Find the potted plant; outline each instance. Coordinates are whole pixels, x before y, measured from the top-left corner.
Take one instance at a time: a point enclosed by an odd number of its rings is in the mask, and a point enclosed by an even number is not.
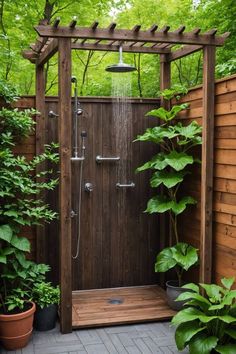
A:
[[[202,128],[194,121],[187,125],[183,125],[182,122],[176,122],[175,120],[178,113],[187,109],[189,104],[174,104],[169,110],[162,107],[149,112],[145,115],[156,117],[164,122],[153,128],[148,128],[143,135],[139,135],[135,141],[148,142],[156,143],[159,148],[159,152],[149,161],[137,168],[137,172],[148,170],[154,171],[150,181],[151,188],[158,188],[156,195],[149,200],[145,212],[150,213],[163,213],[168,212],[170,216],[172,241],[170,247],[163,250],[158,254],[155,266],[155,272],[165,272],[172,268],[176,270],[178,278],[178,282],[167,282],[167,295],[175,295],[168,300],[171,307],[176,309],[177,304],[173,301],[179,291],[183,291],[181,288],[183,271],[188,269],[192,266],[197,263],[198,259],[197,249],[185,243],[181,243],[179,239],[178,226],[177,220],[179,215],[184,212],[188,205],[193,205],[197,201],[191,196],[182,196],[180,193],[180,187],[184,180],[185,176],[190,173],[188,167],[200,161],[193,156],[190,152],[192,148],[202,143],[201,134]],[[161,92],[160,96],[167,101],[170,107],[170,101],[174,99],[178,101],[181,94],[186,93],[186,89],[177,87],[179,88],[167,89]],[[160,192],[160,185],[162,188]]]
[[[177,300],[186,301],[184,308],[173,317],[172,322],[177,328],[175,334],[176,343],[178,350],[182,350],[188,346],[190,354],[208,354],[212,353],[231,354],[236,353],[236,290],[230,290],[234,282],[234,278],[223,278],[221,281],[223,287],[215,284],[200,284],[200,286],[191,283],[183,286],[184,289],[191,289],[191,292],[188,291],[181,294]]]
[[[42,171],[36,177],[46,176],[47,180],[37,181],[36,182],[34,172],[37,165],[45,161],[58,162],[58,155],[54,150],[57,146],[54,144],[45,147],[45,152],[29,161],[24,156],[17,156],[12,152],[16,144],[22,137],[27,137],[34,127],[34,121],[30,116],[36,112],[32,110],[21,111],[3,108],[0,112],[0,229],[0,271],[1,275],[0,282],[0,339],[3,343],[6,349],[16,349],[21,348],[26,345],[32,331],[33,315],[36,306],[31,302],[31,290],[36,280],[45,280],[45,273],[49,267],[45,265],[38,265],[27,259],[26,255],[30,252],[30,243],[27,238],[23,237],[21,234],[22,227],[35,225],[45,221],[49,222],[56,217],[56,213],[51,210],[38,196],[41,191],[52,189],[57,185],[57,179],[50,177],[51,171]],[[27,325],[18,324],[15,326],[16,332],[12,331],[16,320],[31,316]],[[5,332],[9,329],[10,332]]]
[[[60,299],[60,291],[59,286],[54,287],[50,282],[37,282],[34,286],[32,292],[32,298],[36,305],[36,311],[34,321],[34,328],[39,331],[46,331],[55,328],[57,315],[57,312]]]

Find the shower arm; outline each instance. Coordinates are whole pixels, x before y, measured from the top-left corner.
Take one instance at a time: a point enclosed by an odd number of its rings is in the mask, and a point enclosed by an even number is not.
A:
[[[123,54],[122,45],[120,45],[119,50],[119,64],[123,64]]]

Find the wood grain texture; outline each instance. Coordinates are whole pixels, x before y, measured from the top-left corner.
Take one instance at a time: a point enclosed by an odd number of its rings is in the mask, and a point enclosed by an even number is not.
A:
[[[35,99],[36,106],[36,110],[40,113],[36,117],[36,122],[35,149],[36,155],[42,154],[44,151],[44,147],[46,134],[45,103],[45,80],[44,65],[36,66],[36,101]],[[37,262],[42,263],[46,263],[46,240],[45,225],[43,224],[36,227],[36,254]],[[45,169],[45,163],[42,163],[36,167],[36,174],[39,173]],[[41,191],[41,199],[46,200],[46,193]],[[40,178],[40,181],[43,182],[43,178]]]
[[[213,247],[212,251],[213,257],[213,281],[219,282],[220,277],[229,276],[233,273],[228,264],[225,268],[222,264],[222,256],[227,257],[227,249],[231,260],[236,249],[235,241],[234,241],[236,226],[235,204],[236,184],[236,166],[235,151],[236,123],[234,110],[236,98],[236,75],[222,80],[216,81],[215,90],[215,105],[216,109],[215,113],[214,144],[214,166],[213,173],[214,177],[213,190],[213,214],[212,218],[213,222]],[[199,247],[200,235],[200,223],[201,217],[199,204],[195,207],[191,208],[180,217],[179,221],[182,240]],[[185,102],[190,102],[190,108],[186,119],[183,113],[181,117],[184,123],[189,123],[194,120],[201,124],[203,119],[200,117],[202,110],[202,87],[197,87],[189,92],[184,99]],[[194,195],[199,202],[201,200],[200,185],[201,187],[199,169],[194,167],[192,176],[187,177],[187,182],[182,191],[183,195]],[[200,279],[194,278],[195,282]]]
[[[61,320],[60,324],[62,333],[66,333],[71,332],[72,328],[71,326],[72,320],[71,314],[72,304],[72,279],[71,256],[71,219],[70,215],[71,209],[71,163],[70,159],[71,155],[71,83],[71,41],[68,39],[59,39],[59,106],[59,117],[58,121],[59,127],[59,136],[60,172],[59,201],[59,207],[60,219],[59,223],[60,227],[60,281],[61,299],[60,312]]]
[[[166,296],[164,291],[159,286],[154,285],[152,286],[132,287],[128,287],[108,289],[100,289],[80,291],[73,292],[73,303],[72,314],[73,322],[72,324],[73,328],[100,327],[105,326],[124,324],[159,321],[171,319],[175,312],[169,308],[166,302]],[[108,303],[111,299],[118,299],[122,301],[120,305]]]

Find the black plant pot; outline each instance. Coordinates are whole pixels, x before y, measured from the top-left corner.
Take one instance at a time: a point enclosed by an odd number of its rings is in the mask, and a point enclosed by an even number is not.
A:
[[[178,286],[178,281],[170,280],[166,282],[166,289],[167,297],[167,301],[170,307],[174,310],[178,311],[182,309],[184,304],[187,301],[175,301],[181,293],[188,291],[190,291],[190,290],[182,288]]]
[[[55,328],[56,324],[57,316],[57,311],[58,307],[56,304],[52,304],[42,309],[39,307],[38,306],[35,313],[34,322],[34,328],[39,331],[47,331],[52,329]]]

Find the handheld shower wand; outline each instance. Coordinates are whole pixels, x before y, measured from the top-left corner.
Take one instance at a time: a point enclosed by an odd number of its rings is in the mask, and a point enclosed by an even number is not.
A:
[[[78,99],[78,91],[77,78],[74,76],[72,76],[71,81],[74,85],[74,106],[73,113],[74,129],[75,133],[74,142],[74,149],[73,147],[74,152],[74,156],[72,158],[71,156],[71,161],[83,161],[85,158],[85,137],[87,136],[86,132],[82,132],[81,134],[82,140],[82,154],[80,157],[78,154],[78,118],[83,112],[83,110]]]

